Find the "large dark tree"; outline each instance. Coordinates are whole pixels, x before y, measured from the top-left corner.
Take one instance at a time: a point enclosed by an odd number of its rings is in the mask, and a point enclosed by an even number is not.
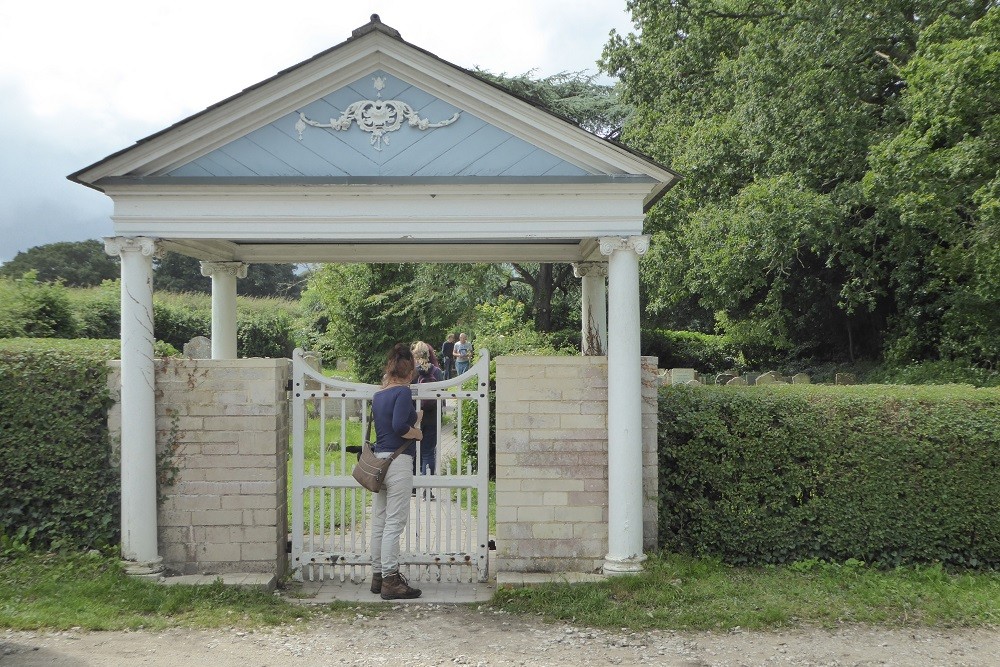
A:
[[[246,278],[237,280],[237,293],[242,296],[261,297],[297,298],[301,294],[303,280],[295,274],[295,266],[291,264],[251,264]],[[202,275],[199,260],[180,254],[168,252],[164,257],[154,263],[154,285],[157,290],[176,292],[211,293],[211,279]]]
[[[913,328],[939,329],[969,293],[955,247],[971,248],[989,237],[988,226],[973,221],[986,208],[976,198],[990,199],[987,185],[996,174],[995,143],[987,138],[995,109],[995,15],[974,27],[977,20],[1000,11],[992,0],[629,0],[638,35],[612,35],[601,62],[606,72],[621,79],[624,101],[636,106],[623,131],[623,141],[672,166],[685,178],[647,219],[654,241],[641,273],[651,314],[658,316],[694,304],[716,316],[716,326],[756,357],[775,355],[844,357],[904,349],[929,357],[949,354],[948,349],[973,349]],[[943,235],[899,212],[919,209],[925,197],[940,198],[946,191],[927,192],[930,181],[913,178],[913,142],[893,142],[906,127],[918,146],[928,139],[926,128],[957,123],[935,140],[958,146],[962,130],[982,139],[964,144],[966,161],[952,160],[950,175],[960,187],[948,196],[947,209],[965,212],[959,224],[936,218],[950,230]],[[962,58],[940,55],[948,41],[974,34],[979,41]],[[929,104],[914,105],[918,87],[937,87],[938,119],[928,114]],[[938,62],[936,83],[911,64],[915,57]],[[979,116],[952,112],[963,94],[972,94]],[[916,336],[921,345],[899,345],[901,339]],[[947,168],[940,163],[935,174],[944,177]]]
[[[19,278],[29,271],[37,271],[36,279],[41,282],[51,282],[61,280],[66,286],[83,287],[99,285],[103,280],[119,278],[120,273],[118,257],[111,257],[105,253],[103,243],[96,240],[88,240],[79,242],[60,242],[36,246],[18,254],[11,260],[0,266],[0,276]]]

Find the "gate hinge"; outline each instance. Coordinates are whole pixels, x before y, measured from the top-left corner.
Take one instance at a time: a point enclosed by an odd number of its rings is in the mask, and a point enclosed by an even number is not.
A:
[[[291,392],[293,389],[293,381],[292,379],[288,379],[286,383],[286,385],[285,390]]]

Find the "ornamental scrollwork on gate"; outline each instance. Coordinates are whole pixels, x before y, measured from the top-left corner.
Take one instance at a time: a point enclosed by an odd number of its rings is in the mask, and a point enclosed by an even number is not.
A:
[[[375,77],[373,81],[377,92],[376,100],[360,100],[349,105],[339,118],[331,118],[329,123],[321,123],[307,118],[304,113],[299,112],[299,119],[295,126],[300,141],[307,126],[347,131],[355,121],[361,130],[371,133],[370,144],[378,151],[382,151],[382,143],[389,144],[390,137],[386,134],[399,130],[405,121],[411,127],[421,130],[444,127],[457,121],[461,112],[456,112],[451,118],[435,123],[419,116],[410,105],[400,100],[380,100],[381,91],[385,84],[383,77]]]

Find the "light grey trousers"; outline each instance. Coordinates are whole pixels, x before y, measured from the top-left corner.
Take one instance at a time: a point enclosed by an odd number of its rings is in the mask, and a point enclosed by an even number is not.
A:
[[[413,481],[413,457],[402,453],[390,464],[381,492],[373,494],[372,517],[372,529],[370,549],[373,573],[388,573],[399,569],[400,537],[408,522]]]

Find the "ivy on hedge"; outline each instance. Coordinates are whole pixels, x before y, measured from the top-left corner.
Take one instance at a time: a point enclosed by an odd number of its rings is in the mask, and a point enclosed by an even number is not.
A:
[[[102,547],[118,542],[119,527],[119,475],[113,462],[105,415],[110,402],[106,385],[108,360],[119,357],[119,340],[104,340],[0,339],[0,468],[0,533],[14,535],[25,529],[35,547],[61,546]]]
[[[884,386],[812,387],[663,387],[659,402],[659,521],[661,546],[669,551],[718,557],[733,564],[786,563],[813,557],[841,562],[850,558],[887,566],[930,561],[969,567],[997,567],[1000,560],[1000,391],[963,386],[929,387]]]

